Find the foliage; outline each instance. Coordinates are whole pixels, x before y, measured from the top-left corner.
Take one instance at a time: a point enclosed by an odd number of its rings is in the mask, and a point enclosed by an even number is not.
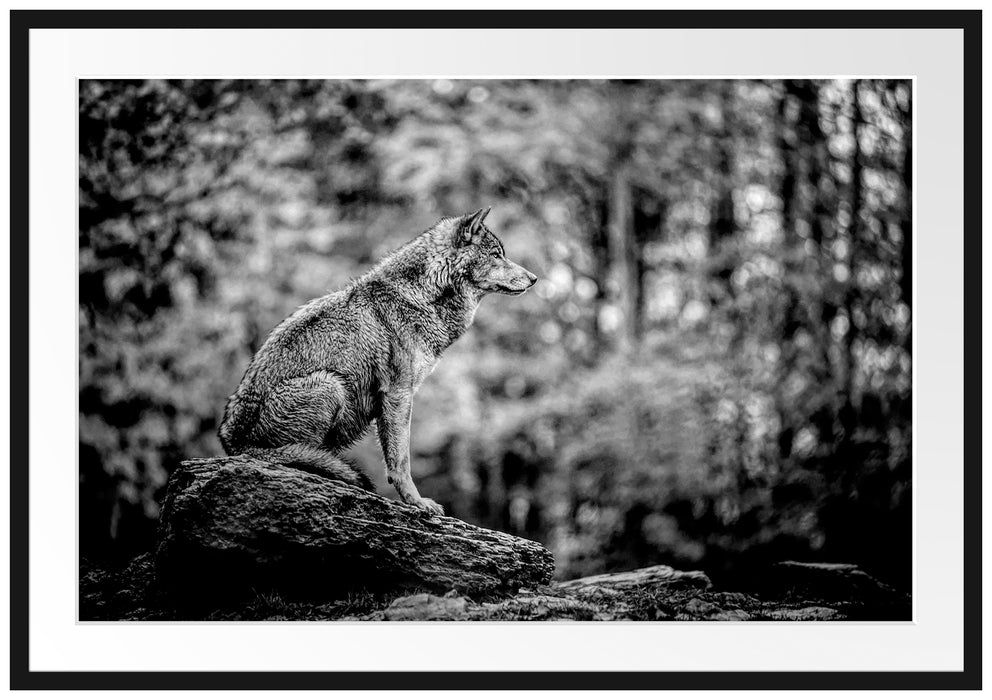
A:
[[[421,489],[467,520],[540,539],[556,553],[561,578],[669,561],[732,577],[749,563],[788,557],[851,561],[902,587],[911,581],[911,90],[906,81],[469,81],[82,81],[80,91],[80,464],[83,553],[97,559],[125,556],[148,545],[167,475],[180,459],[219,453],[215,431],[224,403],[265,334],[299,304],[346,282],[442,215],[493,205],[490,221],[511,256],[542,277],[532,294],[484,301],[471,332],[451,348],[419,394],[414,413],[414,470]],[[352,456],[378,477],[381,460],[373,439],[357,444]]]

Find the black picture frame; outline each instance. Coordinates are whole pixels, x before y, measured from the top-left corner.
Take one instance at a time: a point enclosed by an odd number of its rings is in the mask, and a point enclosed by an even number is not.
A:
[[[981,383],[973,378],[981,377],[981,164],[981,10],[915,11],[734,10],[674,11],[589,10],[583,11],[449,11],[427,10],[355,11],[202,10],[156,11],[17,10],[10,13],[11,180],[10,257],[11,402],[10,491],[11,564],[10,599],[10,681],[12,689],[238,689],[570,689],[979,689],[981,685]],[[964,669],[960,672],[270,672],[53,672],[29,670],[28,497],[30,458],[28,451],[29,352],[28,257],[30,231],[28,180],[29,31],[37,28],[299,28],[400,27],[408,29],[448,27],[529,28],[950,28],[963,30],[964,94],[964,137],[969,146],[964,149],[964,333],[964,386]]]

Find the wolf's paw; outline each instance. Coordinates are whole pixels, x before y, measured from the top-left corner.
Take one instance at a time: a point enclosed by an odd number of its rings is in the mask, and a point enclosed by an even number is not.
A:
[[[440,515],[444,515],[444,511],[443,507],[430,498],[421,497],[419,501],[413,504],[417,507],[426,511],[432,514]]]

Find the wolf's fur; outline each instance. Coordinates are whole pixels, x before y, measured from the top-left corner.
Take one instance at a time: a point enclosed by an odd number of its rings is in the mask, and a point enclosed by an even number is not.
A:
[[[308,302],[276,327],[255,355],[235,393],[229,398],[220,430],[220,440],[229,454],[250,453],[368,487],[368,477],[336,455],[360,438],[374,420],[385,460],[387,477],[405,502],[441,513],[441,509],[433,500],[421,497],[410,475],[409,438],[413,395],[435,365],[441,353],[469,328],[481,298],[491,292],[519,295],[533,284],[537,277],[505,258],[502,244],[484,224],[488,209],[461,217],[445,218],[382,261],[346,288]]]

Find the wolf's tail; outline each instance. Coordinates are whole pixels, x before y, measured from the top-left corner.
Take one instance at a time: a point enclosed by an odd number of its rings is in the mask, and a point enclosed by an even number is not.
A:
[[[240,453],[247,456],[254,457],[293,468],[333,480],[340,481],[374,492],[375,488],[369,477],[356,466],[329,451],[316,446],[301,444],[291,444],[272,448],[248,448]]]

